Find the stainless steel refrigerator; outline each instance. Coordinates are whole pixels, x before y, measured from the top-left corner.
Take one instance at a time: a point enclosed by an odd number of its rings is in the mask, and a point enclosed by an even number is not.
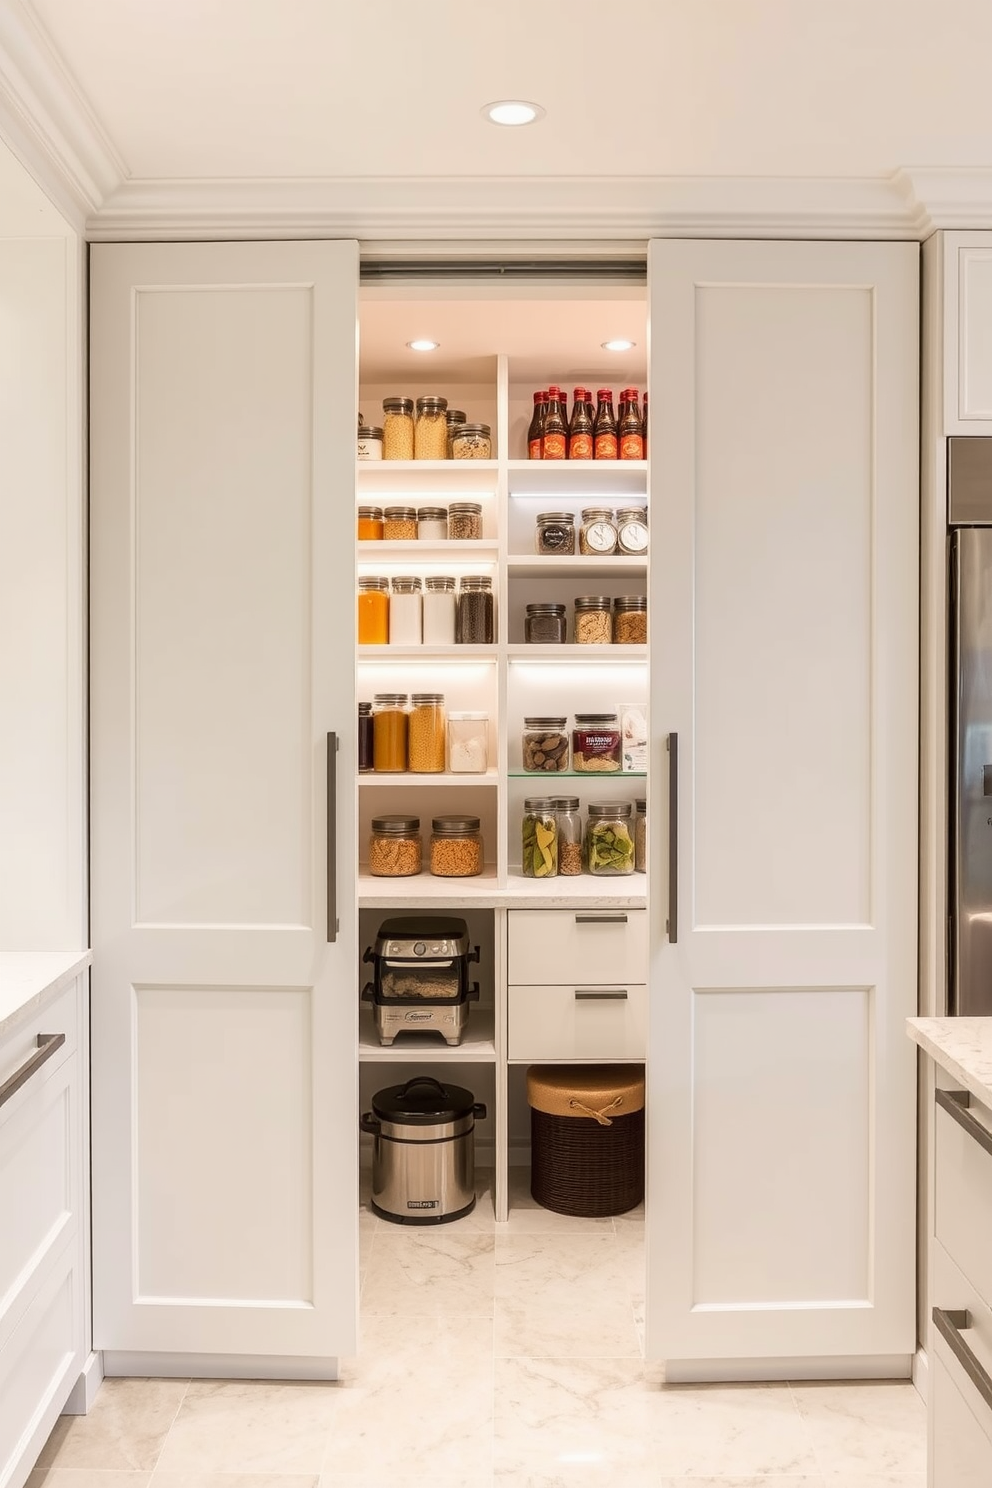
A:
[[[949,1012],[967,1016],[992,1015],[992,439],[955,437],[948,440],[950,659],[949,684],[950,719],[949,888]]]

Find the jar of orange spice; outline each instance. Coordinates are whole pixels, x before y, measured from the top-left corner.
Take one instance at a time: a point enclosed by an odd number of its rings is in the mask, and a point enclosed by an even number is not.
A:
[[[385,645],[389,641],[389,580],[383,577],[373,576],[360,576],[358,582],[358,612],[357,619],[358,641],[359,645]]]
[[[359,541],[383,540],[384,524],[383,509],[373,506],[359,506],[357,522],[357,537]]]

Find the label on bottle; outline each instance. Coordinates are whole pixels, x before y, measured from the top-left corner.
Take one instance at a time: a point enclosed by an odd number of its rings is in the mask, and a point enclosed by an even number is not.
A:
[[[544,434],[542,445],[542,456],[544,460],[555,459],[562,460],[566,459],[566,436],[562,433],[553,433]]]
[[[622,436],[620,443],[620,460],[640,460],[644,459],[643,448],[643,435],[630,433]]]
[[[618,447],[616,434],[612,432],[596,434],[595,439],[595,447],[594,458],[599,459],[617,459]]]
[[[528,458],[534,460],[538,460],[542,458],[542,439],[539,437],[528,442]]]
[[[591,433],[582,432],[571,435],[569,443],[569,459],[593,459],[593,439]]]

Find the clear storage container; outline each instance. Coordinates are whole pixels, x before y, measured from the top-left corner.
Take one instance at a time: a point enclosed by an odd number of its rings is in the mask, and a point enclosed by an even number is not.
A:
[[[525,605],[524,638],[526,643],[545,644],[561,644],[565,642],[566,634],[566,608],[564,604],[554,603],[533,603]]]
[[[383,508],[363,505],[358,507],[357,524],[357,537],[359,541],[382,540],[384,535],[384,527]]]
[[[575,521],[574,513],[568,512],[545,512],[538,515],[536,521],[536,552],[541,555],[574,555],[576,542]]]
[[[478,459],[487,460],[491,458],[491,426],[483,423],[462,423],[453,433],[451,437],[452,459]]]
[[[647,511],[645,507],[620,508],[616,515],[618,552],[626,555],[643,556],[648,552],[648,540]]]
[[[481,540],[482,536],[482,505],[477,502],[453,502],[448,509],[448,536],[450,540],[465,541]]]
[[[448,718],[448,750],[449,770],[453,773],[480,774],[488,770],[489,716],[484,712],[451,712]]]
[[[540,879],[555,876],[558,872],[558,841],[557,818],[550,798],[526,798],[524,804],[524,812],[522,820],[522,873],[524,877]]]
[[[613,624],[610,596],[585,595],[576,597],[574,601],[574,635],[576,644],[609,644],[613,638]]]
[[[524,730],[522,736],[522,768],[529,773],[556,773],[567,771],[569,766],[569,739],[566,730],[566,716],[533,716],[524,718]]]
[[[383,459],[388,460],[412,460],[414,456],[414,405],[412,399],[404,397],[391,397],[383,400]]]
[[[390,603],[388,578],[376,576],[360,576],[358,582],[357,623],[358,641],[359,645],[385,645],[389,638],[389,617]]]
[[[582,521],[579,533],[579,550],[581,555],[596,556],[605,556],[615,554],[617,546],[617,532],[612,509],[599,507],[583,509],[582,514]]]
[[[411,541],[417,539],[417,516],[415,508],[406,506],[391,506],[385,508],[383,536],[385,540],[400,541]]]
[[[416,576],[397,576],[392,579],[390,602],[389,639],[391,645],[414,646],[423,643],[421,579]]]
[[[492,644],[495,638],[494,601],[491,576],[475,575],[462,578],[456,615],[456,642],[468,644]]]
[[[445,769],[446,741],[446,724],[443,694],[433,693],[414,693],[411,697],[411,707],[408,726],[408,768],[415,773],[442,773]]]
[[[616,876],[632,874],[635,870],[635,845],[630,823],[631,807],[629,802],[589,803],[584,845],[584,855],[587,871],[597,876]]]
[[[618,773],[621,769],[621,736],[618,714],[614,713],[575,714],[575,725],[572,736],[572,756],[573,770],[582,773]]]
[[[384,429],[378,426],[360,425],[357,432],[357,460],[362,461],[379,461],[383,460],[384,436]]]
[[[453,436],[457,428],[466,422],[467,417],[465,411],[449,407],[446,411],[447,441],[448,447],[448,458],[451,458],[452,452],[451,448]]]
[[[369,873],[373,876],[395,877],[416,875],[422,871],[422,838],[419,818],[415,816],[389,815],[372,818],[369,845]]]
[[[617,596],[613,605],[613,639],[615,644],[647,644],[647,597],[642,595]]]
[[[408,695],[386,693],[375,695],[373,701],[373,759],[375,771],[385,773],[405,772],[407,765],[408,731]]]
[[[426,578],[423,599],[423,643],[428,646],[440,646],[454,644],[456,607],[455,578],[451,576],[433,575]]]
[[[635,807],[634,835],[635,839],[635,872],[647,872],[647,834],[646,811],[646,798],[637,798],[634,803]]]
[[[358,767],[360,773],[372,772],[374,768],[374,728],[372,716],[372,706],[370,702],[358,702],[358,737],[357,741]]]
[[[552,798],[551,804],[556,816],[558,839],[558,872],[560,876],[578,876],[582,873],[583,853],[583,837],[579,798],[572,796]]]
[[[455,877],[477,876],[483,872],[483,845],[479,817],[466,815],[446,815],[433,818],[430,846],[430,871],[434,876]]]
[[[422,507],[417,510],[417,538],[421,541],[447,540],[447,509],[442,507]]]
[[[416,399],[416,420],[414,432],[414,459],[419,460],[446,460],[448,448],[448,437],[446,417],[447,399],[439,396],[427,396]]]

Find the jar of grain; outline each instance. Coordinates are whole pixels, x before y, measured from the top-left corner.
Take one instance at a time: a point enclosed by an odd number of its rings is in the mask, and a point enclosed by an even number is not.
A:
[[[391,397],[383,400],[383,459],[388,460],[412,460],[414,456],[414,405],[412,399],[403,397]]]
[[[536,521],[536,548],[539,555],[575,555],[575,518],[572,512],[545,512],[538,515]]]
[[[462,578],[456,615],[456,642],[467,644],[492,644],[495,638],[494,609],[494,597],[492,593],[492,578],[487,575],[472,575]]]
[[[522,851],[521,870],[524,877],[533,878],[545,878],[558,875],[558,847],[557,820],[550,798],[527,798],[524,802],[524,812],[522,820]]]
[[[647,865],[646,798],[637,798],[634,803],[635,809],[634,833],[635,847],[635,872],[647,873]]]
[[[404,772],[407,766],[408,729],[407,694],[374,694],[373,705],[373,760],[375,772],[392,773]]]
[[[447,458],[448,441],[446,417],[447,401],[444,397],[427,396],[416,399],[416,420],[414,434],[414,459],[419,460],[443,460]]]
[[[589,803],[584,845],[585,866],[591,874],[602,876],[628,875],[635,871],[635,846],[630,824],[631,806],[629,802]]]
[[[369,873],[373,876],[395,877],[416,875],[422,871],[422,840],[419,817],[414,816],[389,815],[372,818],[369,846]]]
[[[383,539],[388,540],[397,540],[408,541],[417,539],[417,514],[415,508],[406,506],[391,506],[384,509]]]
[[[621,768],[621,735],[618,715],[614,713],[576,713],[572,738],[572,752],[573,770],[580,773],[618,773]]]
[[[466,422],[466,411],[453,409],[449,407],[446,412],[446,417],[448,452],[448,458],[453,457],[451,448],[453,436],[457,428]]]
[[[408,751],[407,760],[409,770],[418,773],[442,773],[445,769],[446,724],[443,694],[421,693],[411,695],[411,709],[408,726]]]
[[[455,502],[448,507],[448,538],[452,540],[467,541],[479,540],[482,536],[482,505],[477,502]]]
[[[449,770],[453,773],[485,773],[488,768],[488,750],[489,718],[486,712],[451,712],[448,719],[448,750]]]
[[[617,511],[616,520],[618,539],[618,551],[624,555],[642,556],[648,552],[647,507],[622,508]]]
[[[574,601],[574,635],[576,644],[609,644],[613,638],[613,623],[611,609],[611,600],[609,596],[584,595],[576,597]]]
[[[590,556],[605,556],[615,554],[617,546],[617,531],[611,508],[588,508],[582,510],[582,521],[579,531],[579,554]]]
[[[395,576],[392,580],[390,604],[389,639],[391,645],[416,646],[423,644],[421,579],[416,576]]]
[[[618,644],[647,644],[647,597],[642,595],[618,596],[613,601],[613,641]]]
[[[433,575],[427,577],[424,582],[423,609],[423,643],[429,646],[438,646],[454,644],[456,607],[455,578],[451,576]]]
[[[383,509],[373,506],[359,506],[357,521],[357,537],[359,541],[375,541],[383,539],[384,532]]]
[[[430,845],[430,871],[434,876],[455,877],[478,876],[483,870],[483,843],[480,828],[480,817],[447,815],[433,818]]]
[[[358,602],[357,621],[358,641],[359,645],[370,645],[387,644],[389,637],[389,616],[390,604],[388,579],[376,576],[360,576],[358,582]]]
[[[554,603],[532,603],[525,606],[524,637],[525,643],[544,644],[561,644],[565,642],[566,630],[566,608],[564,604]]]
[[[567,771],[569,764],[569,740],[566,731],[566,716],[535,717],[525,717],[522,738],[522,768],[527,773],[560,772]]]
[[[452,459],[476,459],[487,460],[491,458],[491,425],[479,423],[463,423],[455,431],[451,439]]]
[[[447,540],[447,510],[442,507],[422,507],[417,509],[417,538],[421,541]]]
[[[551,804],[556,816],[558,840],[558,872],[560,876],[579,876],[582,871],[582,822],[579,810],[579,797],[566,797],[552,798]]]
[[[383,457],[384,435],[384,429],[377,426],[359,425],[357,433],[357,460],[362,461],[381,461]]]

